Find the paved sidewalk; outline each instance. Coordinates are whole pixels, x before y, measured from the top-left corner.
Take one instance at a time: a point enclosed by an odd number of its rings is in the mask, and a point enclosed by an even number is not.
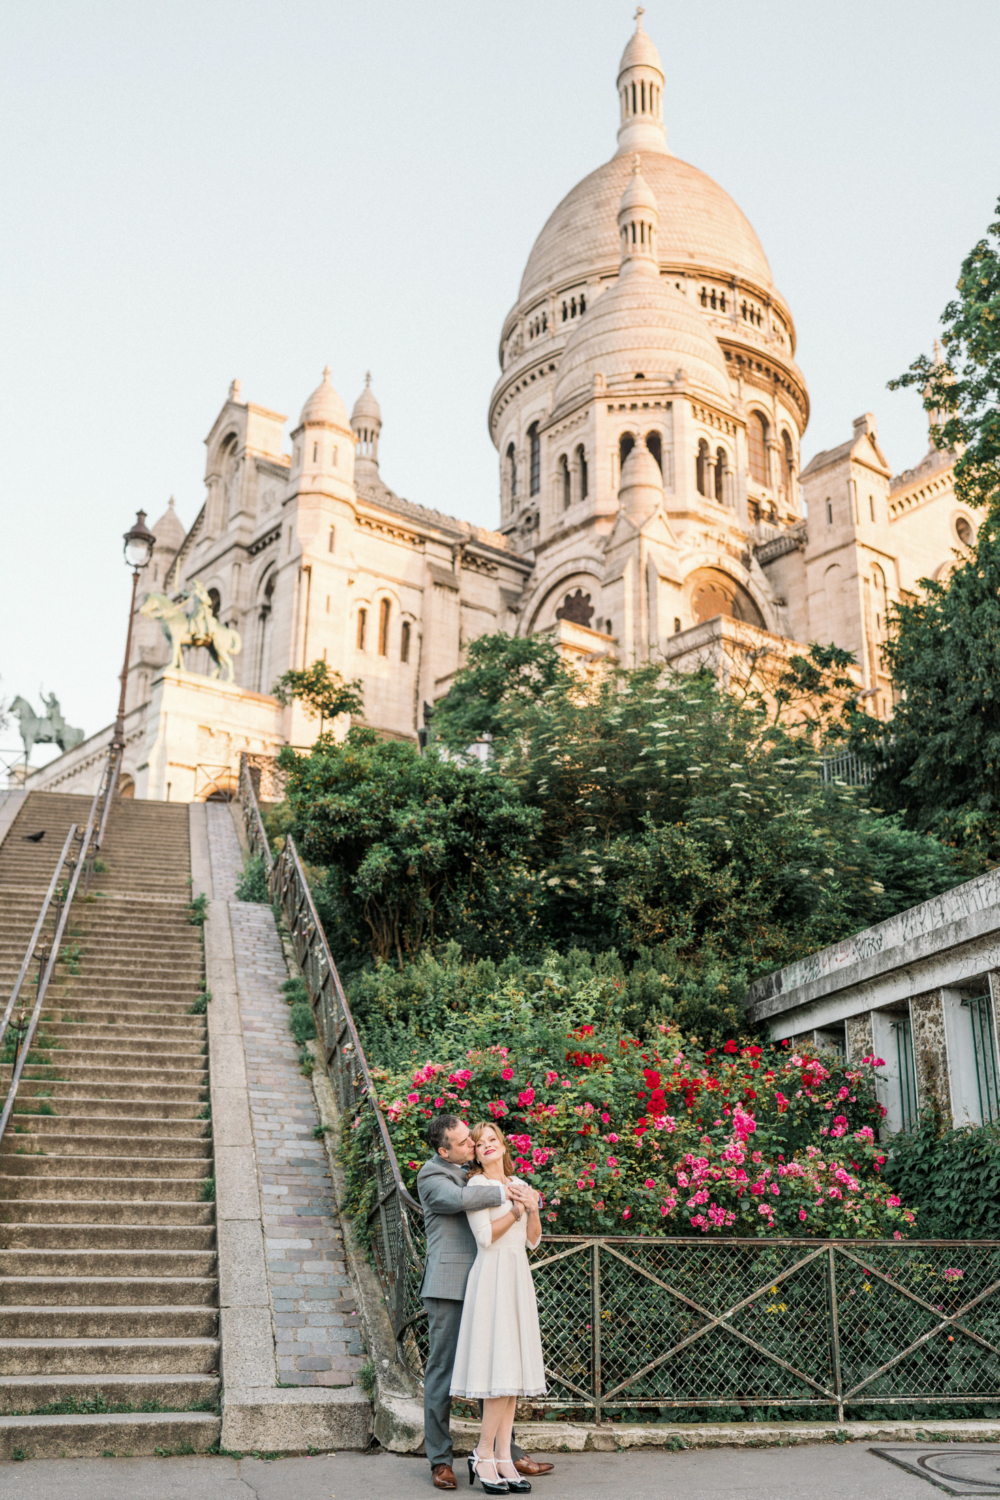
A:
[[[694,1451],[673,1453],[645,1450],[622,1454],[549,1455],[558,1466],[555,1474],[533,1482],[536,1500],[662,1500],[667,1496],[683,1496],[683,1500],[835,1500],[936,1500],[941,1491],[876,1456],[864,1444],[827,1445],[783,1449]],[[430,1500],[439,1493],[431,1487],[427,1461],[384,1454],[373,1456],[348,1453],[313,1458],[291,1458],[269,1462],[250,1459],[202,1458],[33,1461],[0,1465],[0,1500],[156,1500],[414,1500]],[[480,1486],[469,1491],[464,1473],[459,1474],[460,1492],[481,1500]],[[914,1453],[930,1446],[913,1444]]]
[[[242,858],[229,806],[209,803],[207,810],[214,896],[229,903],[251,1116],[260,1185],[268,1280],[272,1305],[278,1380],[287,1385],[349,1386],[363,1361],[357,1307],[347,1268],[323,1141],[312,1135],[318,1119],[310,1081],[299,1072],[298,1049],[288,1027],[288,1009],[279,987],[289,975],[270,906],[236,901],[235,886],[242,872]]]

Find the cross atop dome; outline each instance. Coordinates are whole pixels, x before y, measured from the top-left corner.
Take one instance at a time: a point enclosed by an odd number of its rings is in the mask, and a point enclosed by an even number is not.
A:
[[[662,116],[663,69],[657,48],[642,26],[643,7],[639,6],[635,14],[636,30],[626,46],[620,62],[617,81],[622,121],[618,133],[618,155],[638,150],[665,153],[667,148]]]

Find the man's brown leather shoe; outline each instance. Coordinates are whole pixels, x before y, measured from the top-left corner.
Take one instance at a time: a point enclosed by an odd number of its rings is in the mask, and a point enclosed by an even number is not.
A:
[[[432,1468],[432,1480],[435,1487],[444,1490],[457,1490],[457,1484],[454,1472],[451,1466],[442,1463]]]
[[[532,1477],[551,1472],[555,1466],[550,1463],[536,1461],[525,1455],[521,1460],[515,1461],[515,1467],[519,1473],[527,1477]]]

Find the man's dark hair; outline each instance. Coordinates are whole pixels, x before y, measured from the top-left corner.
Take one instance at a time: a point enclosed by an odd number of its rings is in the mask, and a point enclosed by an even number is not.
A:
[[[446,1146],[445,1135],[462,1123],[459,1117],[450,1113],[446,1113],[435,1116],[428,1125],[426,1132],[426,1139],[436,1154],[441,1146]]]

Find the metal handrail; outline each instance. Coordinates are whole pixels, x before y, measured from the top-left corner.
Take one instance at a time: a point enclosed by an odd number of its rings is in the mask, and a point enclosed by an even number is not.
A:
[[[36,956],[36,946],[72,843],[77,837],[78,825],[74,823],[70,828],[37,919],[12,991],[3,1015],[0,1019],[0,1045],[1,1045],[32,958]]]
[[[107,821],[118,779],[123,750],[111,747],[94,801],[91,818],[93,824],[95,811],[100,805],[101,809],[99,820],[85,851],[86,871],[84,894],[88,891],[94,867],[105,833]]]
[[[274,863],[261,815],[251,776],[248,756],[244,751],[240,756],[240,765],[238,793],[243,812],[248,842],[252,854],[263,859],[266,872],[270,878]]]
[[[1,1142],[12,1112],[20,1079],[33,1041],[45,996],[58,958],[71,907],[82,873],[86,869],[88,883],[106,821],[120,753],[110,748],[101,779],[92,801],[88,821],[74,861],[67,889],[60,894],[56,909],[56,924],[47,955],[40,973],[35,1001],[27,1029],[18,1040],[18,1050],[4,1106],[0,1116],[0,1140]],[[37,924],[31,947],[26,955],[17,987],[21,985],[46,913],[70,843],[80,837],[74,824],[70,835],[67,839],[56,875],[50,885],[43,912]],[[13,1010],[13,995],[8,1009]]]

